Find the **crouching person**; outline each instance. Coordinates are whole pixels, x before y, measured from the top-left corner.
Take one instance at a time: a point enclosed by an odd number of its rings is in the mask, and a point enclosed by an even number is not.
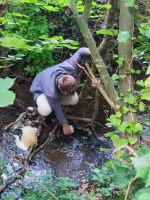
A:
[[[37,104],[39,113],[43,116],[47,116],[54,110],[56,116],[58,120],[63,127],[63,131],[65,135],[72,134],[72,130],[67,122],[61,107],[61,105],[75,105],[78,101],[78,96],[76,92],[77,73],[76,70],[77,66],[75,62],[74,62],[72,58],[70,58],[59,64],[52,67],[50,67],[44,70],[37,75],[33,81],[30,90],[33,94]],[[73,56],[74,60],[78,63],[81,61],[84,56],[86,56],[90,55],[89,49],[83,47],[78,50]]]

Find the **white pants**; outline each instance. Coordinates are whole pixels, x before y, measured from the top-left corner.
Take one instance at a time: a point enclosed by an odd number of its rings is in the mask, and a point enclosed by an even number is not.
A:
[[[48,102],[44,93],[43,93],[38,97],[37,97],[36,101],[38,108],[38,112],[43,116],[48,116],[52,111],[52,110]],[[74,105],[78,102],[78,98],[79,98],[76,92],[75,93],[73,96],[62,95],[60,100],[60,104],[63,105]]]

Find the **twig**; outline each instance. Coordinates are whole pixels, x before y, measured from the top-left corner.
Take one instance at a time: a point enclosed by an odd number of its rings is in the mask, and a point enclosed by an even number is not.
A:
[[[49,134],[49,136],[45,142],[38,148],[36,149],[34,153],[36,153],[46,145],[53,136],[55,132],[58,127],[59,124],[57,123],[54,128]],[[32,153],[29,158],[29,161],[32,159],[33,153]]]
[[[67,114],[66,118],[69,119],[78,120],[87,122],[91,122],[91,119],[87,118],[83,118],[79,117],[69,116]]]
[[[122,188],[120,189],[124,190],[124,192],[127,192],[124,188],[120,186],[111,185],[109,186],[113,187]]]
[[[129,184],[128,183],[128,188],[126,192],[125,200],[127,200],[128,195],[131,185],[137,178],[136,177],[132,179],[131,180]]]
[[[24,112],[19,116],[15,122],[11,122],[10,124],[5,127],[4,126],[4,130],[6,130],[13,125],[18,123],[29,111],[25,111],[27,112]]]
[[[35,146],[31,146],[27,154],[24,159],[24,166],[27,167],[27,163],[30,155],[34,147]]]
[[[133,155],[136,157],[138,157],[138,155],[132,148],[127,145],[123,145],[123,146],[116,148],[113,152],[113,156],[116,157],[119,161],[124,163],[130,166],[134,165],[133,164],[132,162],[130,163],[129,163],[125,160],[124,160],[117,155],[116,152],[120,151],[122,149],[127,148],[132,154]]]

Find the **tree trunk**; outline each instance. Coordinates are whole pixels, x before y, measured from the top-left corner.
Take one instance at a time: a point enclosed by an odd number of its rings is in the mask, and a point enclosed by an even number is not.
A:
[[[119,21],[119,29],[120,33],[125,31],[130,33],[131,38],[133,36],[134,22],[134,17],[133,8],[129,6],[125,7],[126,0],[122,0],[121,3]],[[128,70],[133,68],[133,62],[132,64],[133,59],[132,54],[133,45],[131,40],[130,38],[125,42],[119,42],[119,58],[124,58],[124,62],[123,67],[120,67],[119,71],[119,75],[123,75],[124,76],[127,71],[128,73]],[[133,96],[134,92],[133,75],[126,75],[124,79],[121,78],[119,81],[120,83],[120,93],[123,93],[128,99],[132,94]],[[129,107],[130,110],[127,114],[123,114],[123,118],[122,116],[123,121],[127,121],[128,122],[133,119],[134,123],[137,123],[137,114],[130,111],[133,108],[131,104],[125,103],[123,99],[121,102],[121,107],[125,106]],[[139,142],[140,140],[140,138],[138,134],[133,132],[132,137],[137,137],[138,139]],[[131,134],[125,133],[125,137],[131,137]],[[127,92],[127,91],[130,87],[131,88],[131,92]]]
[[[89,48],[94,62],[100,74],[106,90],[111,101],[115,104],[117,103],[116,100],[117,94],[115,90],[114,86],[111,80],[107,71],[106,65],[104,63],[99,53],[94,40],[90,31],[87,24],[88,18],[89,16],[92,3],[92,0],[86,0],[85,3],[84,11],[82,15],[79,15],[79,14],[74,3],[75,2],[70,2],[71,8],[73,12],[79,27],[84,38]]]

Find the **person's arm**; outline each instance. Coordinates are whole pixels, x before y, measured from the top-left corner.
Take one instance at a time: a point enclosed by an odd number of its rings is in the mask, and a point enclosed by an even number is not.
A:
[[[70,128],[69,124],[67,122],[63,112],[59,101],[52,99],[48,97],[47,98],[47,99],[51,107],[54,111],[57,119],[60,123],[61,125],[62,123],[64,135],[72,134],[73,132]]]
[[[78,50],[75,54],[72,55],[74,59],[70,58],[66,60],[62,63],[64,67],[65,66],[68,67],[72,67],[76,69],[77,66],[75,62],[73,61],[75,60],[77,63],[80,63],[83,57],[85,57],[91,55],[91,54],[88,48],[84,47],[83,47],[79,49]]]

